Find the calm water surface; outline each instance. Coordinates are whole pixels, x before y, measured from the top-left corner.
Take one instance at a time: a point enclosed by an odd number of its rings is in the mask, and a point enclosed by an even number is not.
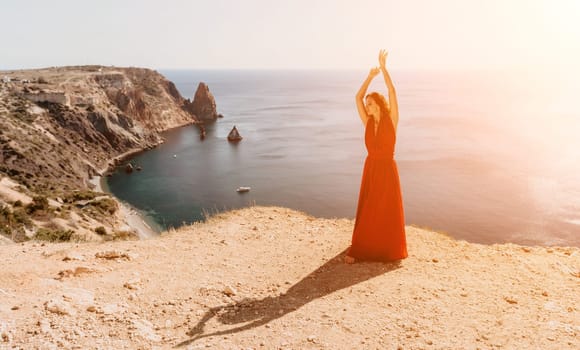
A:
[[[579,152],[580,117],[574,101],[579,90],[573,79],[565,75],[553,77],[550,84],[525,74],[510,76],[497,73],[460,73],[392,72],[399,98],[400,118],[396,155],[399,168],[407,223],[444,231],[455,237],[481,243],[509,242],[536,244],[580,245],[580,177]],[[191,98],[200,80],[207,83],[224,118],[207,126],[207,137],[201,141],[196,127],[190,126],[165,132],[166,143],[153,150],[137,155],[132,162],[143,167],[143,171],[128,175],[120,171],[106,181],[113,193],[165,228],[202,220],[207,213],[252,205],[275,205],[297,209],[316,216],[354,218],[365,152],[364,129],[357,115],[353,97],[367,72],[346,71],[160,71],[174,82],[183,96]],[[235,124],[244,138],[239,144],[227,143],[226,136]],[[370,90],[386,91],[381,79],[376,79]],[[253,190],[243,195],[235,191],[238,186],[250,186]]]

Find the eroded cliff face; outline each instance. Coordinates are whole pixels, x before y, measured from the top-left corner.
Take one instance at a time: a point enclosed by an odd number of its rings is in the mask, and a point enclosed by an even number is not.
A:
[[[148,69],[134,68],[89,67],[70,67],[2,73],[12,80],[0,86],[0,171],[13,177],[24,185],[39,189],[56,179],[59,184],[64,177],[70,182],[63,187],[82,187],[87,178],[107,166],[107,160],[132,149],[151,147],[160,142],[159,132],[197,121],[197,117],[184,108],[187,102],[178,92],[174,85],[157,72]]]
[[[0,72],[0,174],[0,178],[7,177],[21,185],[20,190],[31,198],[38,195],[50,198],[65,198],[73,191],[85,190],[91,187],[87,179],[106,170],[111,159],[129,151],[153,147],[162,141],[159,133],[165,130],[191,123],[197,123],[198,119],[187,106],[189,102],[180,95],[174,84],[155,71],[147,69],[92,66],[82,66],[6,72]],[[11,204],[0,196],[0,208]]]

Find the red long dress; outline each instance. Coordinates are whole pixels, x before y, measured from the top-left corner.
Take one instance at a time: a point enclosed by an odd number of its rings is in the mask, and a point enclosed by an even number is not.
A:
[[[398,172],[394,156],[396,136],[392,120],[387,116],[382,116],[375,136],[374,127],[375,122],[372,117],[368,119],[365,132],[365,143],[368,155],[365,161],[351,246],[347,255],[359,260],[376,261],[392,261],[406,258],[408,256],[406,242],[403,205]]]

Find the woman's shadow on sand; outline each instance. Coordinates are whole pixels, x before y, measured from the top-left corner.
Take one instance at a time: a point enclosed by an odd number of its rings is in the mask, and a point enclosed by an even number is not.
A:
[[[191,338],[177,345],[176,347],[186,346],[202,338],[225,335],[240,332],[265,325],[270,322],[298,309],[311,301],[325,296],[337,291],[357,284],[401,267],[400,262],[384,263],[358,263],[350,266],[344,263],[345,250],[333,258],[291,287],[288,291],[277,296],[260,299],[254,299],[246,298],[232,304],[215,307],[208,310],[199,322],[186,333]],[[215,317],[222,325],[240,325],[236,327],[210,333],[204,333],[205,324]]]

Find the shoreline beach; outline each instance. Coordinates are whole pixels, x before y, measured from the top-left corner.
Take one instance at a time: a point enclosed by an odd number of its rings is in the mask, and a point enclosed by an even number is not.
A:
[[[158,236],[163,230],[158,227],[155,230],[156,224],[150,220],[147,217],[136,208],[114,196],[114,194],[107,189],[105,183],[106,179],[102,176],[95,176],[88,181],[95,186],[93,191],[110,194],[113,199],[119,204],[120,213],[124,222],[128,225],[125,227],[121,227],[120,230],[134,230],[138,235],[140,239],[146,239]]]
[[[98,175],[92,177],[88,181],[93,187],[93,191],[110,194],[113,199],[119,204],[120,214],[127,226],[119,228],[122,230],[134,230],[138,235],[140,239],[146,239],[155,237],[164,231],[154,220],[150,219],[138,209],[123,201],[118,198],[110,191],[106,185],[106,180],[105,175],[120,163],[134,155],[148,150],[150,148],[140,148],[130,150],[112,158],[107,162],[107,166],[97,171]],[[164,141],[158,143],[155,147]]]
[[[106,174],[116,167],[121,163],[138,154],[152,149],[164,143],[166,141],[162,136],[161,141],[153,145],[143,148],[137,148],[131,149],[108,160],[105,167],[97,170],[98,175],[94,176],[87,181],[93,186],[95,191],[109,194],[118,202],[122,217],[127,224],[127,228],[121,228],[124,229],[135,230],[138,234],[139,238],[143,239],[155,237],[165,231],[155,220],[148,218],[146,214],[130,204],[119,199],[106,185]],[[163,130],[165,132],[190,125],[198,124],[197,120]]]

